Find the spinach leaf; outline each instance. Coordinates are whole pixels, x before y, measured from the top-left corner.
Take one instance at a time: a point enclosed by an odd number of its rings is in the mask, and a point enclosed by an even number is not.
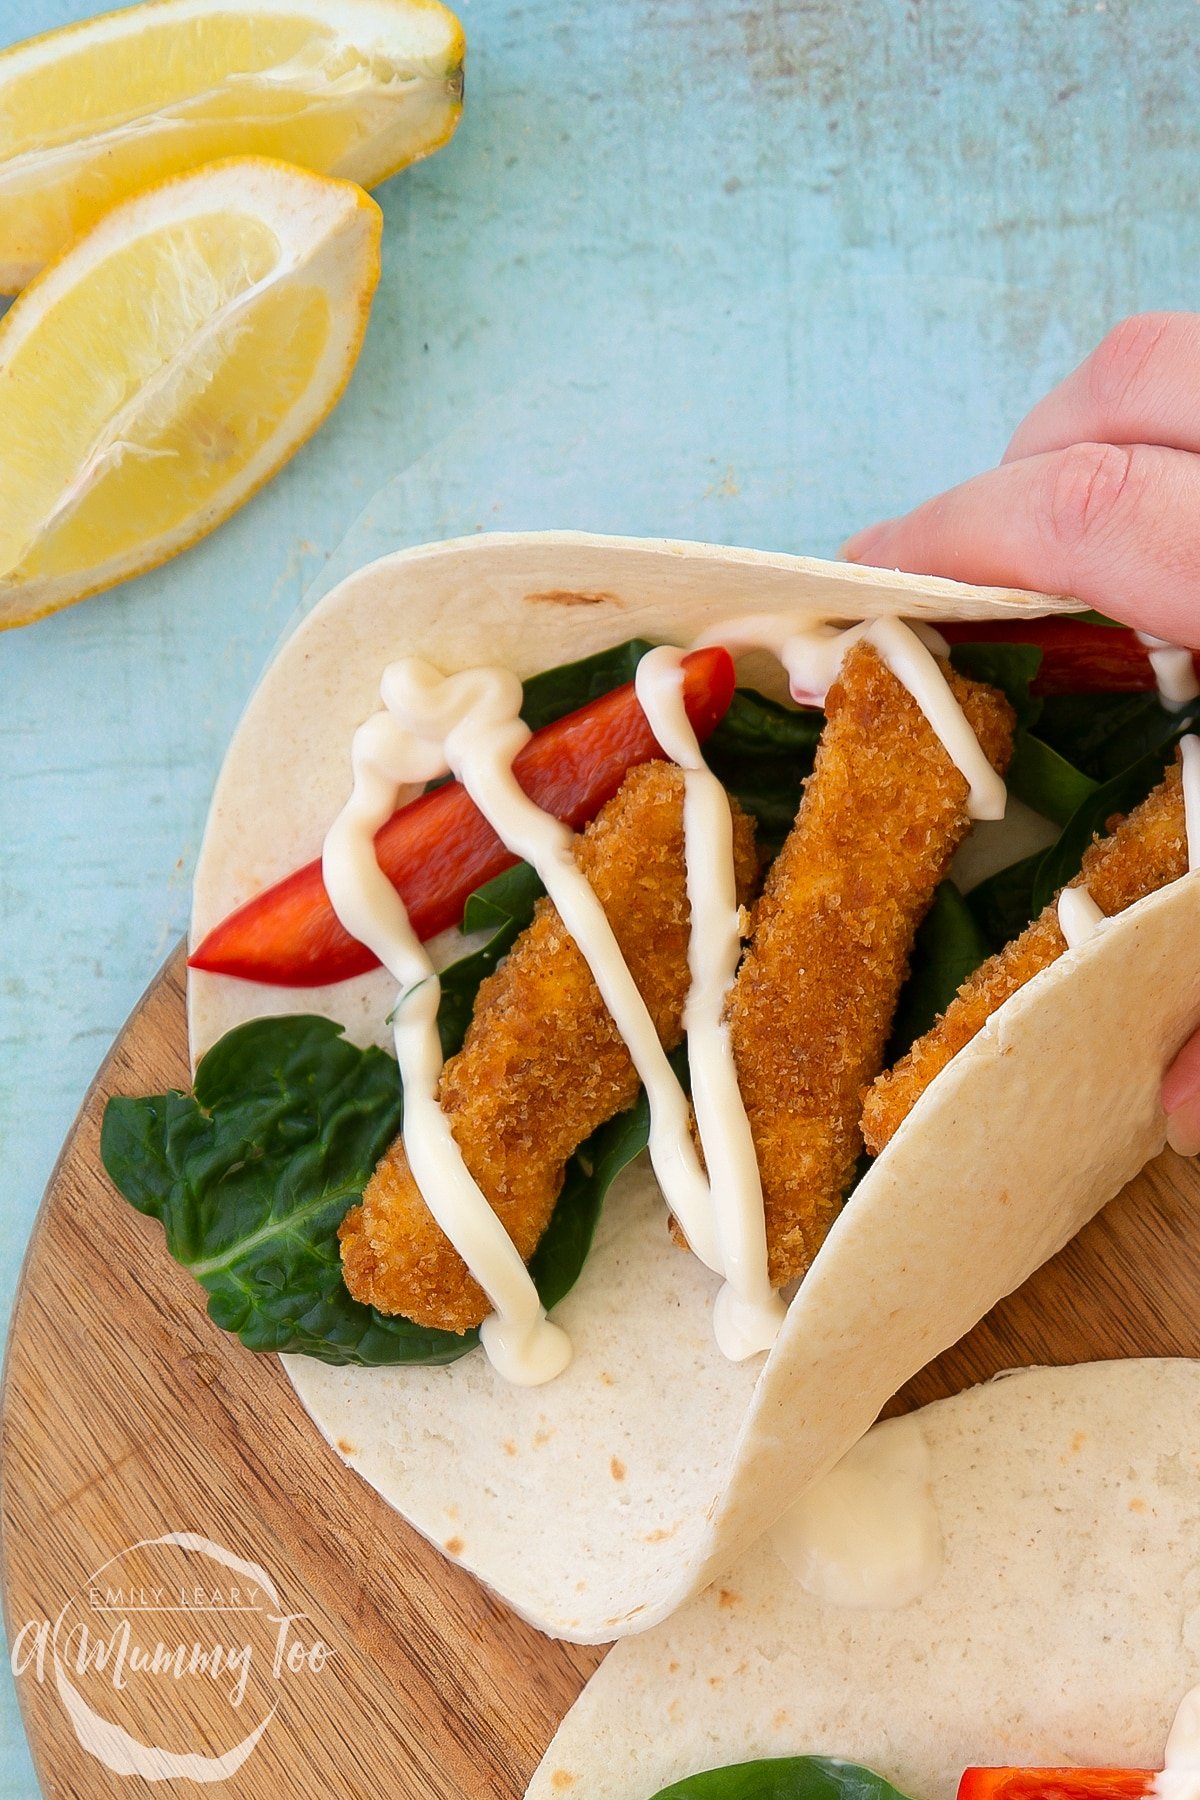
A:
[[[911,974],[902,989],[884,1065],[891,1066],[934,1022],[947,1007],[961,985],[987,957],[990,946],[968,902],[950,880],[939,884],[932,907],[917,931],[911,962]]]
[[[1032,694],[1030,685],[1040,669],[1043,652],[1034,645],[983,642],[954,645],[951,654],[952,665],[962,674],[1002,689],[1015,709],[1017,720],[1013,758],[1005,779],[1011,792],[1046,818],[1064,825],[1095,785],[1061,750],[1056,750],[1031,729],[1042,720],[1046,701]]]
[[[726,714],[703,746],[706,762],[756,822],[765,847],[775,848],[783,842],[794,821],[799,806],[804,778],[811,772],[817,744],[824,722],[824,714],[813,709],[791,709],[771,700],[752,690],[738,689]]]
[[[532,917],[535,902],[545,890],[531,865],[522,862],[496,876],[469,895],[465,904],[464,916],[459,928],[464,935],[478,931],[505,928],[514,920],[523,927]]]
[[[1096,782],[1032,732],[1019,731],[1006,780],[1010,792],[1053,823],[1065,825],[1097,786]]]
[[[524,695],[520,717],[535,731],[561,718],[633,679],[642,656],[653,646],[648,640],[634,639],[570,664],[537,674],[524,682]]]
[[[685,1778],[658,1792],[651,1800],[905,1800],[905,1796],[883,1777],[866,1768],[834,1758],[816,1757],[792,1757],[754,1761],[712,1770]]]
[[[1094,790],[1071,818],[1056,843],[1045,852],[1039,864],[1033,885],[1032,902],[1034,915],[1051,901],[1058,890],[1078,872],[1085,852],[1095,836],[1106,833],[1108,820],[1115,814],[1124,814],[1142,801],[1163,778],[1165,760],[1163,749],[1152,751]]]
[[[756,821],[767,845],[778,845],[789,830],[798,809],[803,779],[810,771],[824,715],[811,709],[797,711],[767,699],[753,690],[738,689],[727,712],[705,744],[706,760]],[[523,720],[536,730],[633,679],[642,656],[652,647],[648,640],[632,639],[622,645],[528,679],[524,685]]]
[[[103,1122],[100,1154],[111,1179],[132,1206],[163,1223],[169,1251],[206,1288],[210,1318],[253,1350],[303,1352],[336,1363],[445,1363],[464,1353],[474,1340],[386,1317],[352,1299],[342,1281],[336,1229],[400,1126],[401,1102],[395,1064],[382,1050],[351,1046],[333,1022],[310,1015],[254,1020],[228,1033],[200,1062],[193,1093],[109,1099]]]
[[[1033,895],[1038,871],[1046,853],[1038,851],[1001,870],[974,887],[966,897],[966,902],[977,922],[990,952],[998,951],[1020,934],[1035,915]]]
[[[481,946],[440,971],[441,993],[438,1014],[438,1029],[444,1058],[459,1051],[470,1023],[476,995],[481,982],[490,975],[532,917],[536,900],[545,890],[532,866],[521,862],[469,895],[460,929],[464,934],[486,929],[491,934]]]
[[[1043,702],[1030,693],[1030,685],[1040,669],[1043,654],[1040,648],[1030,645],[980,641],[953,645],[951,651],[951,665],[955,670],[971,679],[989,684],[1005,693],[1016,714],[1018,732],[1026,731],[1038,721]]]
[[[602,1125],[570,1161],[561,1193],[549,1226],[528,1265],[543,1303],[550,1310],[575,1284],[589,1251],[605,1195],[616,1176],[644,1150],[649,1139],[649,1106],[643,1089],[633,1107]]]
[[[1196,705],[1179,714],[1166,711],[1153,693],[1130,694],[1072,694],[1047,696],[1039,723],[1039,736],[1098,783],[1107,781],[1153,750],[1163,748],[1173,739],[1182,721],[1196,716]]]
[[[1114,813],[1124,813],[1139,802],[1161,778],[1167,749],[1200,709],[1198,702],[1181,714],[1165,711],[1154,694],[1077,694],[1048,696],[1025,707],[1019,692],[1019,678],[1033,679],[1041,653],[1030,646],[990,644],[954,646],[952,660],[963,672],[1003,687],[1018,710],[1019,727],[1008,783],[1013,793],[1064,830],[1051,848],[999,872],[972,891],[967,903],[991,948],[999,948],[1021,930],[1078,870],[1085,850]]]
[[[1119,630],[1125,630],[1129,628],[1099,612],[1092,609],[1086,609],[1065,616],[1071,620],[1103,626]]]
[[[193,1093],[109,1099],[103,1122],[100,1153],[111,1180],[133,1206],[164,1224],[169,1252],[206,1288],[211,1318],[253,1350],[301,1352],[335,1364],[440,1364],[458,1359],[477,1343],[477,1332],[454,1335],[390,1317],[352,1299],[342,1280],[336,1230],[400,1126],[402,1107],[394,1060],[377,1048],[360,1050],[345,1040],[338,1025],[321,1017],[293,1016],[250,1021],[227,1034],[201,1059]],[[573,1157],[550,1227],[531,1267],[545,1305],[554,1306],[579,1278],[607,1187],[647,1142],[645,1103],[602,1127]]]

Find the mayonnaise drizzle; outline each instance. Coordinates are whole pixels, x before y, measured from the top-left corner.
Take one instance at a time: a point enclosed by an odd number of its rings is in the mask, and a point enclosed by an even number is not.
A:
[[[1200,1800],[1200,1686],[1189,1691],[1179,1704],[1166,1744],[1163,1769],[1155,1778],[1152,1791],[1164,1800]]]
[[[721,1270],[727,1277],[715,1303],[714,1330],[720,1348],[730,1360],[740,1361],[771,1346],[787,1310],[770,1285],[761,1179],[749,1121],[741,1098],[725,1009],[742,951],[734,858],[732,816],[726,790],[705,764],[683,702],[682,652],[668,646],[647,652],[637,667],[636,693],[661,749],[684,770],[684,843],[690,926],[688,957],[690,983],[684,1013],[693,1106],[708,1173],[709,1212]]]
[[[898,1609],[918,1599],[939,1576],[944,1558],[940,1522],[931,1489],[928,1449],[918,1420],[910,1415],[875,1425],[832,1470],[803,1494],[773,1527],[770,1537],[777,1554],[801,1586],[823,1603],[857,1608]]]
[[[1073,949],[1086,940],[1106,916],[1090,894],[1086,885],[1066,886],[1060,893],[1057,904],[1057,914],[1059,926],[1068,948]]]
[[[417,658],[389,664],[380,682],[384,708],[354,735],[352,795],[326,838],[322,863],[326,887],[339,920],[390,972],[401,990],[392,1019],[405,1104],[403,1137],[411,1173],[430,1211],[494,1307],[481,1329],[482,1346],[498,1371],[514,1382],[531,1386],[553,1378],[571,1360],[570,1340],[547,1316],[511,1239],[467,1169],[437,1096],[443,1062],[437,1030],[440,983],[395,889],[377,864],[373,840],[406,785],[453,773],[511,852],[534,867],[589,968],[646,1091],[650,1113],[649,1152],[660,1188],[696,1255],[725,1280],[714,1307],[714,1330],[723,1353],[737,1361],[771,1346],[787,1309],[770,1287],[761,1184],[750,1127],[740,1095],[724,1010],[741,952],[730,807],[723,786],[706,767],[684,706],[680,652],[667,648],[647,654],[639,666],[636,689],[660,745],[685,771],[684,838],[691,925],[685,1016],[695,1113],[708,1176],[691,1137],[691,1110],[597,896],[575,861],[573,832],[527,798],[513,774],[512,762],[531,734],[520,719],[521,683],[506,669],[484,667],[447,677]],[[815,620],[798,629],[793,615],[745,619],[720,626],[701,642],[770,649],[782,660],[794,697],[822,702],[852,644],[869,640],[913,696],[969,786],[968,811],[973,818],[1001,818],[1006,792],[957,705],[933,653],[946,651],[935,631],[885,618],[840,630]]]
[[[547,1319],[532,1279],[506,1230],[469,1173],[436,1095],[443,1062],[437,1027],[440,984],[432,963],[412,928],[404,904],[378,864],[373,837],[395,808],[401,786],[455,772],[473,794],[485,791],[487,816],[504,818],[528,803],[511,772],[511,761],[530,734],[518,717],[523,692],[518,678],[501,669],[479,669],[444,678],[428,664],[412,658],[386,668],[380,686],[385,708],[357,730],[352,746],[353,791],[325,839],[322,874],[334,910],[347,931],[373,951],[401,989],[392,1021],[404,1097],[403,1141],[412,1175],[429,1210],[486,1294],[494,1310],[481,1326],[482,1347],[500,1374],[518,1385],[538,1385],[559,1375],[572,1356],[567,1334]]]
[[[1200,695],[1200,683],[1197,679],[1192,651],[1150,634],[1140,631],[1135,634],[1138,640],[1149,652],[1149,659],[1155,675],[1159,699],[1164,708],[1171,711],[1181,710]]]
[[[1160,703],[1167,711],[1180,711],[1200,696],[1200,682],[1197,678],[1193,651],[1144,632],[1136,632],[1136,638],[1148,649]],[[1180,740],[1182,778],[1189,870],[1195,870],[1200,863],[1200,744],[1194,734],[1187,733]]]
[[[1137,640],[1149,649],[1160,704],[1168,711],[1180,711],[1200,695],[1192,652],[1147,633],[1136,632]],[[1200,739],[1190,733],[1180,738],[1181,772],[1189,871],[1200,867]],[[1084,885],[1063,888],[1057,903],[1058,923],[1070,950],[1084,941],[1105,916]]]
[[[787,673],[791,695],[800,704],[822,705],[850,649],[858,642],[868,641],[916,702],[953,763],[968,782],[967,813],[972,820],[1002,819],[1008,794],[1002,777],[993,769],[952,692],[934,651],[946,648],[936,633],[895,618],[883,617],[844,629],[817,620],[798,630],[795,615],[757,615],[721,624],[706,634],[700,643],[721,643],[731,650],[764,649],[776,655]]]
[[[472,798],[512,852],[535,868],[567,929],[584,958],[645,1089],[650,1111],[649,1154],[660,1188],[683,1229],[694,1252],[711,1268],[719,1272],[721,1263],[712,1221],[707,1182],[691,1134],[691,1117],[687,1098],[669,1063],[650,1014],[624,958],[600,901],[573,857],[574,835],[569,828],[531,802],[510,776],[512,793],[494,781],[486,751],[468,763],[464,758],[461,778]]]

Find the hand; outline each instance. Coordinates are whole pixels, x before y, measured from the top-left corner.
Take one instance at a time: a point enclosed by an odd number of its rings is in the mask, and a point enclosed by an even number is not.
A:
[[[981,583],[1073,594],[1086,606],[1176,643],[1200,648],[1200,313],[1139,315],[1117,325],[1079,368],[1035,406],[1018,428],[1000,466],[926,503],[905,517],[874,525],[850,539],[841,553],[852,561]]]
[[[850,538],[841,553],[851,561],[974,582],[1073,594],[1085,606],[1180,645],[1200,647],[1200,313],[1160,313],[1135,316],[1118,324],[1084,362],[1032,410],[1018,428],[999,467],[950,490],[903,517],[874,525]],[[1179,1054],[1164,1079],[1162,1096],[1171,1146],[1184,1155],[1200,1154],[1200,1031]]]

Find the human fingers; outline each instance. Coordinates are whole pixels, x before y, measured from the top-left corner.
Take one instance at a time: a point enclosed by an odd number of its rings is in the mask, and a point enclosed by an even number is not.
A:
[[[1083,605],[1182,645],[1200,646],[1200,456],[1151,445],[1117,446],[1089,441],[1002,465],[933,499],[906,516],[874,525],[847,541],[841,554],[855,562],[991,585],[1023,587],[1073,595]]]
[[[1168,1117],[1168,1143],[1181,1154],[1191,1156],[1200,1153],[1200,1031],[1180,1051],[1164,1079],[1162,1090],[1162,1106]]]
[[[1137,314],[1120,322],[1069,376],[1037,403],[1018,428],[1003,459],[1005,463],[1087,442],[1132,445],[1142,443],[1200,452],[1200,313],[1158,313]]]

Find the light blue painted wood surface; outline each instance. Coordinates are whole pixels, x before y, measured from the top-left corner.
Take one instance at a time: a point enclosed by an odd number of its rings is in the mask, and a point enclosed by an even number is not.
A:
[[[829,555],[851,529],[995,460],[1023,409],[1121,314],[1143,307],[1195,307],[1200,256],[1200,4],[1176,0],[464,0],[469,42],[467,121],[448,151],[387,185],[384,275],[360,367],[342,407],[310,447],[234,521],[171,567],[0,642],[0,1220],[4,1314],[41,1191],[95,1064],[185,923],[189,877],[223,744],[272,645],[313,584],[383,548],[480,529],[556,526],[686,535]],[[88,14],[90,0],[3,0],[0,43]],[[0,1794],[37,1792],[9,1689],[0,1710]]]

